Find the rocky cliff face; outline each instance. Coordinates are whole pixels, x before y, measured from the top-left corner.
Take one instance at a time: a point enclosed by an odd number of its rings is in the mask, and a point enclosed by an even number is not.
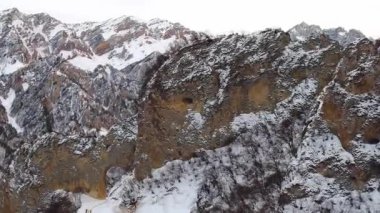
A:
[[[130,17],[124,17],[103,22],[67,25],[45,14],[25,15],[13,9],[1,12],[1,55],[0,114],[1,212],[71,212],[84,209],[147,212],[154,210],[160,212],[326,212],[342,210],[346,212],[378,211],[380,192],[380,60],[376,44],[360,35],[354,39],[337,29],[299,35],[299,26],[288,32],[272,29],[249,35],[232,34],[213,38],[162,20],[155,20],[145,23]],[[87,195],[100,199],[105,201],[91,201]],[[335,30],[341,37],[337,40]]]
[[[205,35],[191,31],[179,25],[160,20],[153,20],[148,23],[141,22],[131,17],[123,17],[100,23],[88,23],[73,25],[64,24],[45,14],[26,15],[15,9],[1,12],[1,83],[0,87],[1,105],[1,164],[4,189],[2,193],[9,200],[2,203],[5,212],[26,211],[37,208],[47,194],[59,188],[73,192],[85,192],[95,197],[102,198],[106,197],[106,184],[105,177],[107,170],[113,166],[131,167],[133,163],[137,131],[137,115],[138,103],[146,85],[151,76],[167,58],[166,54],[204,38]]]

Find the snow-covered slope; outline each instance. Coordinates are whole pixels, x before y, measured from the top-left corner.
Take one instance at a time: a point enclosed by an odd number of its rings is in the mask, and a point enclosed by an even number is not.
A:
[[[20,12],[16,9],[11,9],[2,12],[0,16],[1,28],[1,36],[3,40],[3,44],[0,49],[0,53],[2,57],[0,73],[7,74],[14,72],[21,68],[26,66],[34,60],[53,55],[58,55],[67,60],[76,67],[88,71],[92,71],[99,65],[110,65],[117,69],[125,68],[128,65],[141,60],[153,52],[165,53],[190,44],[195,40],[201,39],[203,35],[187,29],[179,24],[171,23],[164,20],[155,19],[146,23],[131,17],[125,16],[99,23],[65,24],[43,13],[39,14],[27,15]]]

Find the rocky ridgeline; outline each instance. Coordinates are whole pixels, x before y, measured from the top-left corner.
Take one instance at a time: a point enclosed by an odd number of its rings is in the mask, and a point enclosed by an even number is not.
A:
[[[346,46],[358,40],[366,38],[364,34],[357,30],[353,29],[351,29],[348,31],[341,27],[336,28],[324,29],[316,25],[309,25],[304,22],[302,22],[302,23],[295,26],[289,30],[290,37],[294,40],[306,40],[306,39],[311,37],[312,36],[323,34],[327,35],[329,38],[338,42],[343,46]]]
[[[201,33],[193,32],[179,25],[160,20],[152,20],[145,23],[130,17],[123,17],[100,23],[65,24],[45,14],[26,15],[14,9],[0,13],[0,66],[1,70],[0,99],[0,164],[1,173],[0,212],[73,212],[86,203],[77,199],[79,192],[112,201],[111,208],[142,212],[151,210],[197,212],[325,212],[342,210],[346,212],[374,212],[380,209],[380,142],[380,61],[377,44],[354,30],[347,32],[340,28],[327,30],[302,24],[287,32],[271,29],[248,35],[233,34],[211,38]]]

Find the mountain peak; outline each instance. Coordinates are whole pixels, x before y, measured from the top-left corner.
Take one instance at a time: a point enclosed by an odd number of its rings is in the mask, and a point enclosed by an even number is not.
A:
[[[0,15],[15,14],[21,14],[21,12],[16,8],[12,8],[8,9],[0,11]]]
[[[300,22],[302,23],[296,25],[289,30],[290,35],[292,40],[297,41],[304,41],[309,38],[313,36],[317,36],[318,35],[323,34],[327,35],[330,39],[334,40],[340,43],[341,45],[346,46],[351,43],[366,37],[365,36],[364,34],[357,30],[351,29],[347,31],[342,27],[323,29],[320,26],[307,24],[306,22]]]
[[[12,9],[1,12],[1,19],[6,24],[1,35],[8,42],[14,43],[14,45],[9,44],[0,48],[0,52],[5,56],[2,60],[4,62],[0,70],[1,73],[11,73],[28,64],[38,58],[43,58],[52,54],[62,56],[63,59],[68,59],[72,65],[90,72],[99,65],[109,65],[118,69],[124,68],[130,64],[140,60],[155,51],[165,53],[173,48],[176,49],[185,45],[191,44],[193,39],[202,37],[203,35],[194,31],[189,30],[181,25],[172,23],[165,20],[156,19],[146,22],[135,17],[131,16],[123,16],[102,22],[98,22],[74,24],[65,24],[45,13],[40,13],[28,15],[22,13],[15,9]],[[13,66],[14,63],[21,66]]]
[[[8,22],[8,23],[15,20],[22,19],[25,15],[16,8],[11,8],[6,10],[0,11],[0,20],[4,22]]]

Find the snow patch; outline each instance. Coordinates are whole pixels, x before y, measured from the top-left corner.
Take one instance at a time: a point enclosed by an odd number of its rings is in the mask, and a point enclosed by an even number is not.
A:
[[[60,55],[62,59],[69,59],[73,57],[73,52],[69,51],[62,50],[61,52],[60,50]]]
[[[44,25],[39,25],[35,28],[34,29],[34,33],[39,34],[43,36],[46,42],[50,40],[49,39],[47,35],[43,32]]]
[[[98,60],[94,60],[87,57],[82,56],[78,56],[74,58],[69,60],[70,63],[75,66],[83,70],[88,71],[93,71],[98,65],[102,63],[102,62]]]
[[[380,97],[376,97],[372,99],[362,100],[356,105],[353,107],[353,111],[355,111],[358,116],[364,116],[376,118],[380,117]]]
[[[18,133],[22,133],[23,131],[23,129],[17,124],[16,119],[16,118],[11,116],[11,109],[14,99],[15,101],[16,95],[16,94],[14,90],[12,89],[10,89],[7,95],[7,98],[1,97],[0,95],[0,99],[1,103],[5,109],[7,113],[8,121],[8,123],[14,127]]]
[[[345,36],[346,34],[346,32],[342,31],[338,33],[340,36]]]
[[[296,36],[296,39],[299,41],[304,41],[307,39],[305,37],[301,36]]]
[[[300,161],[306,162],[309,160],[313,161],[314,163],[318,163],[330,158],[335,158],[339,161],[345,163],[349,162],[354,163],[355,162],[353,156],[343,148],[341,143],[338,137],[332,134],[324,134],[324,135],[307,138],[302,142],[304,146],[300,147],[301,152],[298,152],[298,156],[301,160]]]
[[[7,75],[11,74],[15,72],[25,66],[24,65],[24,64],[16,60],[14,63],[4,62],[6,63],[0,63],[3,65],[0,65],[0,75]]]
[[[96,199],[84,194],[82,194],[81,197],[81,201],[82,205],[77,212],[78,213],[86,213],[86,210],[91,210],[92,213],[120,213],[122,212],[120,208],[118,207],[119,205],[119,203],[111,200],[102,200]]]
[[[23,84],[22,82],[23,91],[27,91],[29,87],[29,84],[25,82]]]
[[[61,76],[67,77],[67,75],[63,73],[59,70],[57,72],[56,70],[56,75]]]
[[[274,115],[267,112],[258,112],[260,113],[256,113],[242,114],[234,118],[234,119],[231,123],[231,127],[233,131],[238,133],[239,132],[246,129],[253,129],[258,123],[262,123],[263,121],[274,120],[275,116]]]
[[[102,127],[99,132],[99,135],[102,136],[106,136],[109,132],[109,130],[105,128]]]
[[[129,43],[126,43],[122,46],[102,55],[95,55],[90,58],[82,56],[78,56],[74,58],[69,60],[71,64],[83,70],[88,71],[92,71],[99,65],[106,65],[108,64],[119,70],[122,69],[131,64],[139,61],[143,59],[147,56],[154,52],[158,52],[163,53],[167,52],[171,46],[176,40],[174,36],[168,39],[162,40],[146,39],[144,35],[134,40]],[[127,60],[123,57],[119,57],[118,55],[127,55]]]
[[[200,129],[202,128],[205,122],[204,118],[203,117],[200,113],[191,111],[188,111],[190,112],[186,115],[186,119],[187,118],[189,123],[189,127],[191,127],[199,130]]]
[[[58,32],[66,30],[65,26],[62,24],[58,24],[60,25],[57,25],[54,29],[50,31],[49,37],[51,38],[55,36]]]
[[[177,184],[167,191],[164,189],[158,192],[154,192],[158,195],[154,196],[147,196],[142,199],[137,206],[136,213],[153,213],[151,212],[160,213],[190,213],[192,209],[195,205],[197,198],[197,190],[199,186],[196,182],[190,180],[190,176],[186,176],[184,180]]]
[[[24,25],[23,21],[22,21],[18,19],[17,20],[13,20],[12,22],[12,26],[17,27],[22,27],[23,23]]]

